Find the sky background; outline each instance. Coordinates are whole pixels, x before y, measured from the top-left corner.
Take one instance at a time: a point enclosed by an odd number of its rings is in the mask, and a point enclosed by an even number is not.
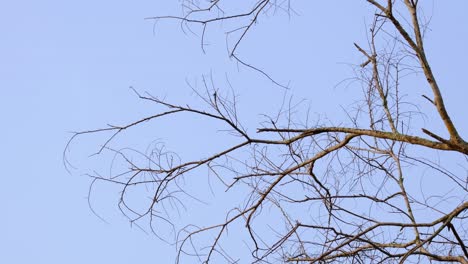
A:
[[[0,1],[0,116],[2,124],[0,130],[2,177],[0,188],[0,263],[171,263],[175,250],[154,237],[130,226],[115,208],[115,199],[102,192],[95,207],[108,223],[99,219],[89,209],[87,197],[90,180],[85,174],[89,165],[105,170],[108,166],[87,158],[102,141],[98,138],[86,138],[71,145],[71,161],[78,169],[68,173],[63,166],[62,153],[72,131],[92,129],[111,124],[119,124],[155,112],[152,105],[138,101],[129,86],[181,103],[196,101],[196,97],[186,83],[199,83],[201,74],[213,73],[217,85],[224,86],[226,72],[240,98],[241,112],[249,126],[253,126],[261,120],[260,113],[273,114],[286,92],[256,73],[241,67],[227,57],[223,31],[215,26],[208,30],[210,44],[205,55],[201,50],[199,37],[181,32],[179,24],[169,21],[160,21],[155,28],[154,23],[143,18],[159,15],[181,14],[179,3],[175,1],[57,1],[52,0],[36,1]],[[368,5],[361,1],[297,1],[292,4],[299,14],[291,17],[281,13],[262,18],[239,49],[241,56],[269,73],[282,83],[290,82],[291,92],[297,100],[307,99],[315,117],[338,120],[343,113],[339,106],[349,104],[356,92],[336,84],[353,75],[347,63],[360,63],[358,54],[353,47],[353,42],[365,43],[365,25],[371,18]],[[446,104],[462,134],[466,136],[466,99],[468,95],[466,84],[468,35],[467,1],[431,1],[426,10],[432,17],[426,48],[445,93]],[[175,123],[168,122],[151,127],[146,132],[136,131],[129,142],[141,148],[156,139],[164,140],[171,149],[188,157],[218,148],[203,143],[213,135],[195,130],[185,142],[175,139],[186,135],[199,121],[187,118]],[[216,144],[224,144],[220,138]]]

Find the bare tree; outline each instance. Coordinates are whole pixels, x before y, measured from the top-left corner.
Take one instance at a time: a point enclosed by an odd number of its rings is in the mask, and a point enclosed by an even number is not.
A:
[[[362,88],[362,100],[355,102],[347,120],[334,120],[344,125],[322,124],[294,111],[289,107],[281,107],[276,116],[267,116],[254,133],[248,132],[238,114],[236,98],[215,87],[209,75],[203,78],[204,89],[195,90],[205,104],[206,108],[195,108],[186,103],[176,104],[146,93],[135,92],[139,98],[165,108],[162,112],[122,125],[111,125],[106,128],[77,132],[71,140],[86,134],[110,133],[97,153],[114,153],[126,170],[107,175],[92,174],[93,183],[102,182],[120,186],[119,208],[130,221],[143,227],[147,226],[159,237],[166,227],[174,228],[178,263],[208,262],[246,263],[246,258],[255,263],[397,263],[434,261],[468,263],[466,219],[468,215],[468,179],[442,161],[444,157],[461,160],[460,166],[465,174],[468,144],[460,134],[444,104],[443,91],[427,58],[423,37],[427,24],[420,14],[419,0],[367,1],[375,10],[368,37],[368,43],[355,43],[356,50],[362,57],[362,63],[355,66],[355,79]],[[177,153],[170,152],[161,144],[152,145],[147,152],[112,148],[114,138],[132,128],[165,117],[175,122],[182,113],[203,117],[200,122],[216,121],[220,129],[230,131],[236,144],[196,160],[182,160]],[[201,1],[183,0],[185,16],[165,16],[150,18],[154,20],[176,20],[184,31],[201,29],[201,46],[204,50],[206,27],[218,23],[235,24],[237,28],[228,30],[228,54],[244,67],[250,68],[273,81],[276,86],[284,86],[263,70],[250,64],[238,55],[238,48],[261,15],[279,11],[295,13],[289,1],[255,0],[243,4],[219,0]],[[185,181],[208,173],[210,178],[218,179],[225,191],[234,193],[233,199],[237,204],[231,207],[226,201],[224,220],[199,226],[194,223],[178,228],[172,215],[179,209],[190,211],[190,201],[199,199],[191,194]],[[428,105],[417,105],[404,99],[406,95],[414,93],[413,87],[404,87],[404,76],[415,73],[424,75],[420,85],[426,87],[426,93],[418,95],[426,99]],[[449,186],[450,193],[437,196],[419,182],[429,172],[437,175],[437,184]],[[226,247],[233,233],[245,234],[243,247],[249,248],[250,256],[240,256]],[[416,120],[427,115],[432,121],[427,126]],[[245,5],[246,11],[229,12],[235,5]]]

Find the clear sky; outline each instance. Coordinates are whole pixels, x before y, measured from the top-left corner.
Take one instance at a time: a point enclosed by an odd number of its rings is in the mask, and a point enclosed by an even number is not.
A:
[[[62,163],[62,153],[71,131],[99,128],[109,123],[118,124],[155,112],[151,105],[139,102],[129,90],[129,86],[182,103],[196,100],[185,80],[194,81],[211,71],[220,85],[225,85],[224,77],[227,72],[240,98],[245,121],[252,125],[260,120],[260,113],[274,113],[285,91],[255,73],[240,67],[227,57],[224,36],[217,27],[211,28],[207,53],[201,52],[199,38],[190,34],[184,34],[177,23],[161,21],[153,31],[153,23],[143,18],[157,15],[180,14],[179,1],[146,0],[142,1],[100,1],[16,0],[0,2],[0,139],[1,144],[0,161],[2,165],[0,191],[0,263],[170,263],[175,251],[154,237],[130,226],[115,208],[115,200],[100,192],[96,208],[108,223],[103,222],[90,211],[87,200],[89,180],[85,175],[87,165],[94,162],[85,159],[101,141],[88,139],[72,145],[72,162],[80,169],[67,173]],[[359,56],[351,43],[365,40],[365,24],[371,17],[365,1],[291,1],[299,14],[291,17],[281,14],[262,19],[240,48],[239,54],[270,73],[280,82],[289,83],[296,99],[308,99],[314,114],[339,121],[341,104],[348,104],[353,92],[335,85],[352,75],[347,63],[356,63]],[[452,1],[430,1],[428,12],[432,12],[432,21],[427,36],[427,51],[444,90],[448,107],[463,136],[468,130],[466,119],[466,100],[468,93],[466,81],[468,54],[468,24],[468,0]],[[172,150],[184,152],[187,157],[198,154],[200,149],[217,150],[216,146],[203,146],[208,135],[194,131],[195,143],[172,140],[170,134],[183,135],[194,121],[189,119],[153,127],[152,133],[135,134],[141,147],[155,139],[166,139]],[[270,94],[271,99],[258,101]]]

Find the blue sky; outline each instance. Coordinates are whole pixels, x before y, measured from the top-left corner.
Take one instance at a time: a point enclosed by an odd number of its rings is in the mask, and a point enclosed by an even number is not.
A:
[[[196,99],[186,82],[198,82],[202,74],[213,72],[218,83],[223,86],[225,73],[229,73],[229,77],[240,97],[243,117],[252,126],[262,119],[259,113],[274,113],[285,91],[255,73],[241,67],[227,57],[224,36],[218,27],[210,28],[210,44],[205,55],[200,49],[199,39],[195,36],[182,33],[177,23],[162,20],[153,31],[153,23],[143,18],[162,14],[180,14],[179,2],[159,1],[34,1],[18,0],[0,2],[0,116],[3,124],[0,130],[2,175],[0,187],[0,263],[170,263],[175,249],[131,226],[115,209],[112,199],[101,193],[96,207],[109,224],[98,219],[90,210],[86,199],[90,180],[84,174],[88,165],[96,166],[97,161],[85,159],[99,143],[99,139],[88,138],[72,145],[72,162],[80,169],[67,173],[62,163],[62,153],[71,131],[91,129],[134,119],[154,112],[153,106],[138,101],[130,90],[129,86],[182,103]],[[362,1],[345,1],[339,4],[327,3],[310,3],[299,1],[293,5],[301,15],[289,17],[283,14],[261,19],[239,50],[240,55],[272,74],[279,82],[291,83],[291,92],[297,100],[307,98],[315,116],[338,120],[342,114],[339,105],[348,103],[354,92],[334,86],[352,74],[346,63],[355,63],[359,56],[351,43],[365,40],[365,24],[370,18],[369,7]],[[468,130],[464,109],[468,95],[466,84],[468,34],[467,19],[468,2],[459,0],[444,4],[434,1],[432,22],[428,34],[426,48],[444,90],[448,107],[463,136]],[[198,142],[175,140],[189,127],[198,125],[197,120],[183,119],[176,123],[168,122],[153,126],[151,132],[136,131],[133,136],[136,146],[142,147],[156,139],[164,140],[172,149],[190,157],[197,155],[200,149],[215,150],[216,146],[207,147],[201,143],[210,136],[202,131],[193,132]],[[267,93],[272,97],[258,103]]]

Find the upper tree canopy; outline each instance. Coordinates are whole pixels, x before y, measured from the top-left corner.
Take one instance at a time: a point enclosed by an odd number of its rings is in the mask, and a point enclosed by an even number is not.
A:
[[[277,106],[277,114],[262,115],[263,121],[255,127],[245,125],[242,117],[248,111],[240,110],[236,90],[229,81],[217,82],[211,73],[202,77],[198,88],[192,87],[202,105],[194,106],[189,102],[172,102],[149,91],[133,90],[140,99],[158,106],[161,111],[128,123],[75,133],[73,140],[85,134],[107,134],[107,138],[98,149],[98,155],[116,155],[112,166],[121,170],[107,174],[92,174],[93,183],[102,182],[119,186],[119,209],[132,222],[175,245],[178,251],[176,262],[181,263],[335,263],[417,263],[433,261],[468,263],[467,232],[464,222],[468,211],[466,165],[468,144],[452,117],[464,114],[455,107],[448,111],[443,93],[448,89],[439,83],[437,72],[431,68],[430,51],[425,48],[425,37],[429,24],[428,9],[416,0],[365,1],[372,10],[365,42],[354,42],[355,51],[361,58],[351,66],[355,75],[350,79],[343,75],[347,87],[360,95],[343,109],[346,119],[317,118],[309,112],[325,114],[311,106],[308,112],[288,96],[295,91],[263,67],[249,61],[240,50],[260,20],[277,13],[289,14],[293,24],[295,18],[294,1],[257,0],[240,3],[218,0],[205,1],[182,1],[184,16],[160,16],[151,18],[157,27],[162,20],[179,23],[183,31],[199,34],[202,51],[207,52],[208,34],[218,24],[226,33],[227,55],[240,67],[272,83],[271,89],[285,90],[284,103]],[[181,140],[199,141],[193,131],[214,125],[226,137],[227,147],[213,146],[214,138],[203,143],[208,147],[196,151],[200,156],[195,159],[184,159],[184,153],[172,152],[161,142],[151,145],[144,151],[128,146],[121,148],[113,147],[116,141],[124,139],[127,131],[161,119],[168,119],[173,123],[184,122],[195,119],[199,127],[186,127]],[[206,218],[189,217],[205,206]],[[259,104],[268,104],[270,93],[256,99]],[[333,50],[316,50],[312,47],[307,52],[333,53]],[[310,96],[317,101],[320,94],[311,90]],[[152,134],[158,139],[158,131],[141,131]],[[413,101],[415,97],[424,98],[423,103]],[[329,93],[339,93],[336,88],[330,87]],[[335,10],[322,10],[333,16]],[[346,23],[346,17],[337,17],[342,23]],[[327,25],[307,25],[312,28]],[[440,190],[451,190],[441,195]],[[453,168],[454,160],[459,168]]]

